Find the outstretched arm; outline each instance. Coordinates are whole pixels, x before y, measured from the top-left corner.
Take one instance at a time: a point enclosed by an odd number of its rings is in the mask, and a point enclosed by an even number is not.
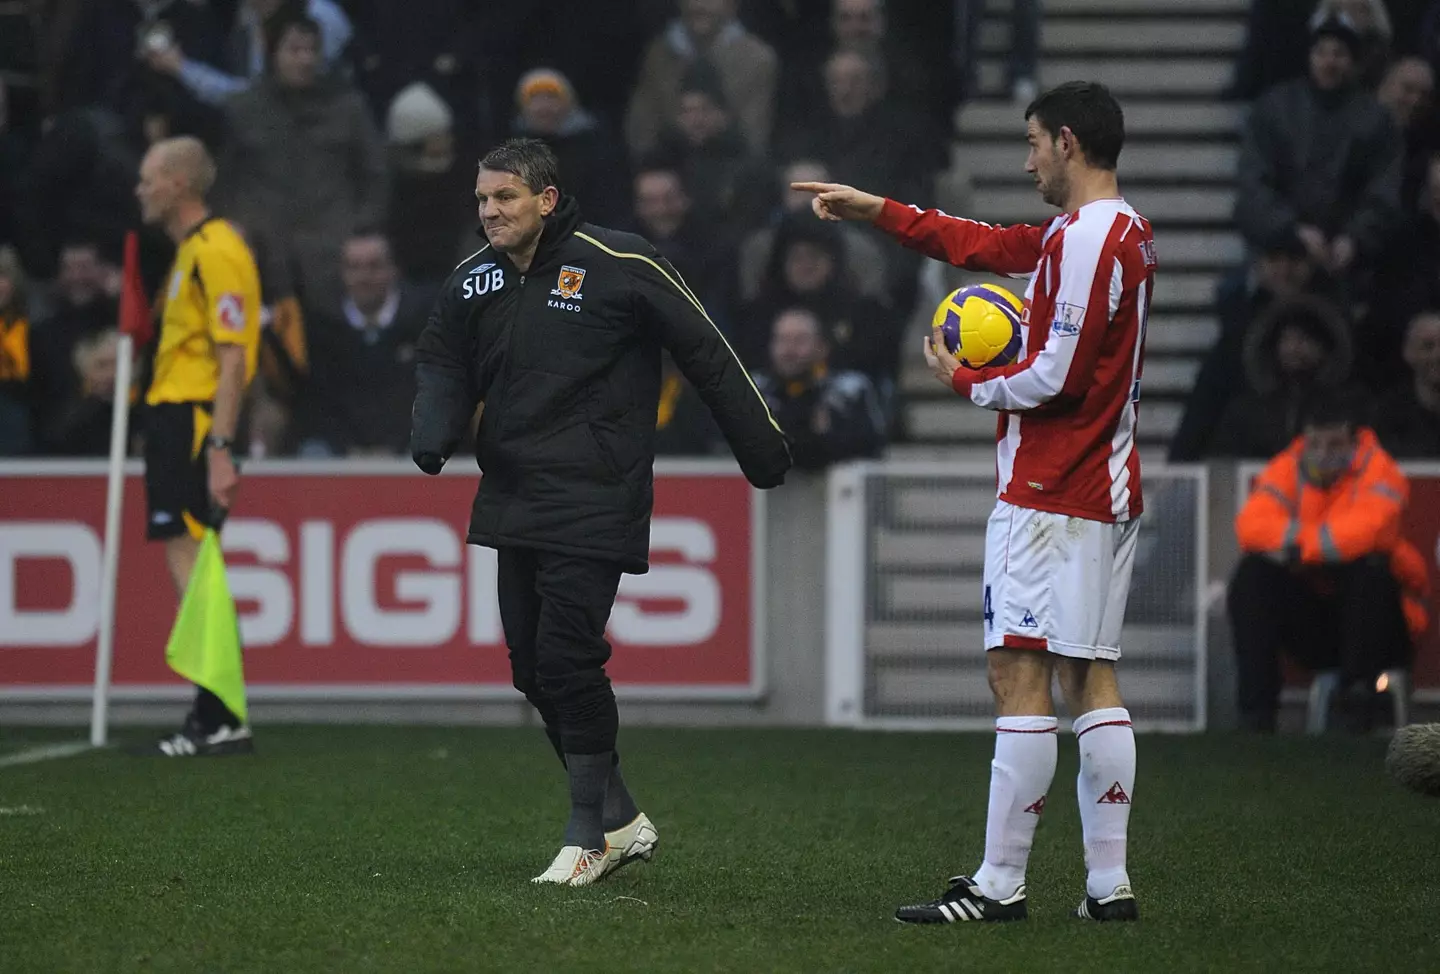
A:
[[[872,223],[905,246],[933,258],[967,269],[1009,275],[1029,274],[1034,271],[1044,244],[1046,228],[1042,226],[1019,225],[1000,227],[948,215],[938,209],[923,210],[839,184],[807,182],[791,183],[792,190],[816,193],[811,208],[822,219],[831,221],[850,220]]]

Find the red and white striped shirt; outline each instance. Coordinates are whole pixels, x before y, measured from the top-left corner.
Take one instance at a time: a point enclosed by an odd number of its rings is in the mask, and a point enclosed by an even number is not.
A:
[[[1073,214],[1062,214],[1043,226],[997,227],[887,200],[876,224],[908,247],[965,269],[1031,277],[1025,295],[1021,359],[1013,365],[955,372],[952,386],[976,404],[999,412],[997,462],[999,497],[1017,506],[1108,522],[1126,521],[1142,513],[1139,458],[1135,438],[1146,323],[1151,301],[1156,263],[1151,225],[1121,198],[1089,202]]]

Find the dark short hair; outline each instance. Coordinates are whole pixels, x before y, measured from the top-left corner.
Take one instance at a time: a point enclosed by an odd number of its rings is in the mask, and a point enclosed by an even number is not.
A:
[[[1093,166],[1103,169],[1115,170],[1125,138],[1123,111],[1109,90],[1099,82],[1066,82],[1042,93],[1026,108],[1024,117],[1027,121],[1033,117],[1054,138],[1067,126],[1077,139],[1085,159]]]
[[[821,341],[829,341],[824,321],[816,308],[804,303],[793,303],[782,306],[771,318],[771,334],[773,335],[775,327],[781,319],[789,315],[798,315],[809,319],[814,322],[816,332]]]
[[[394,249],[388,234],[383,227],[373,224],[363,224],[351,230],[345,237],[346,244],[356,241],[377,239],[383,243],[387,252],[393,260]]]
[[[632,186],[643,176],[660,174],[673,177],[677,182],[682,190],[688,194],[689,189],[682,169],[668,160],[643,160],[635,167],[632,177]]]
[[[319,23],[307,14],[303,6],[286,4],[281,7],[265,21],[262,27],[262,34],[265,44],[267,66],[272,65],[275,54],[286,33],[292,29],[318,39],[324,36]]]
[[[479,162],[479,169],[495,172],[505,172],[516,176],[535,194],[541,193],[547,186],[554,186],[559,189],[558,161],[552,149],[543,140],[532,138],[516,138],[508,140],[486,153]]]
[[[1348,427],[1352,430],[1368,424],[1370,419],[1370,402],[1352,389],[1344,388],[1320,388],[1311,393],[1304,404],[1302,427],[1314,429]]]

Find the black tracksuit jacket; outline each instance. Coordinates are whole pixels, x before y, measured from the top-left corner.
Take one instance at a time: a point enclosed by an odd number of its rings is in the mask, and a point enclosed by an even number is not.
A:
[[[456,448],[478,403],[485,403],[476,438],[476,458],[483,475],[472,509],[468,542],[493,547],[527,547],[620,562],[626,573],[647,572],[662,346],[708,405],[748,481],[762,489],[780,485],[791,462],[787,442],[745,369],[673,267],[644,238],[582,223],[576,201],[564,196],[545,224],[532,265],[522,275],[505,255],[487,247],[461,264],[448,279],[416,347],[417,394],[412,415],[411,455],[425,472],[435,474]]]

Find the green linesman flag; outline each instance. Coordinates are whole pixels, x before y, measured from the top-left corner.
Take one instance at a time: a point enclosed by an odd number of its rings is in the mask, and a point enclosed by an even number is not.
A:
[[[215,694],[242,722],[247,720],[246,700],[237,615],[226,577],[223,557],[216,531],[207,528],[166,649],[166,661],[177,674]]]

